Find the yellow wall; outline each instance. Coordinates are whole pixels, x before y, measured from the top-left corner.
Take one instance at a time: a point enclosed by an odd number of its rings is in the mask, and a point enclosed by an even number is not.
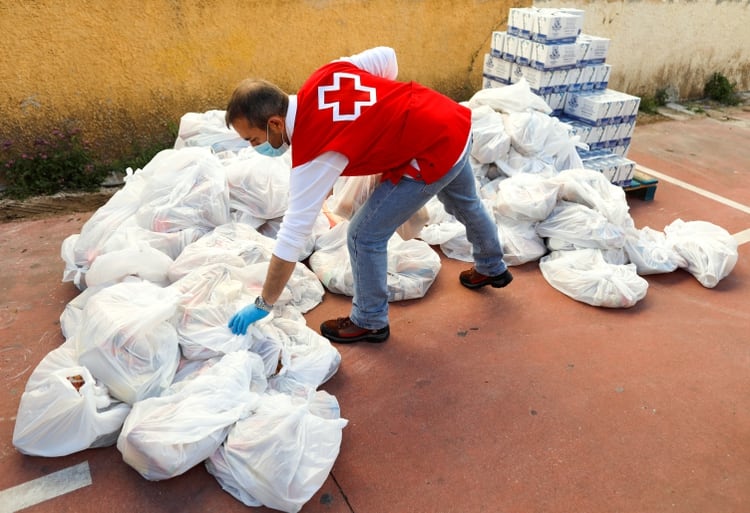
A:
[[[401,80],[417,80],[458,100],[466,99],[480,87],[483,56],[489,49],[492,30],[505,30],[509,7],[533,5],[530,0],[247,0],[0,0],[0,140],[31,140],[67,123],[80,127],[99,156],[125,156],[177,125],[182,114],[224,108],[229,94],[240,79],[255,75],[274,81],[292,93],[314,68],[332,59],[378,45],[394,46],[399,57]],[[634,94],[654,94],[658,88],[672,86],[684,97],[699,95],[707,77],[716,70],[723,73],[744,90],[750,86],[750,38],[747,26],[750,12],[749,2],[704,0],[666,2],[655,0],[537,0],[536,7],[576,6],[585,10],[584,32],[612,38],[608,60],[612,67],[611,87]]]
[[[233,87],[246,75],[270,79],[292,93],[316,67],[332,59],[378,45],[394,46],[399,57],[400,79],[420,81],[458,99],[467,98],[480,85],[483,54],[489,50],[491,32],[505,26],[510,1],[432,0],[307,0],[265,1],[251,0],[58,0],[0,0],[0,140],[38,136],[68,121],[77,124],[98,153],[120,154],[179,123],[181,114],[224,107]]]

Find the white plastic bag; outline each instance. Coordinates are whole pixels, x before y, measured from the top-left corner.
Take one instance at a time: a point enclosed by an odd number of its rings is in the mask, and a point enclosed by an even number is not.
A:
[[[629,213],[629,209],[623,188],[613,184],[606,179],[602,173],[593,170],[581,168],[570,168],[562,171],[553,177],[549,178],[550,182],[559,186],[559,199],[587,206],[595,210],[606,217],[610,222],[624,229],[634,227],[634,223]]]
[[[228,151],[239,151],[249,146],[248,142],[243,139],[235,130],[226,126],[225,111],[221,110],[210,110],[202,113],[188,112],[181,117],[174,148],[179,149],[189,146],[209,147],[213,151],[217,153]]]
[[[69,342],[50,352],[35,369],[30,377],[20,401],[13,434],[13,444],[20,452],[30,455],[52,457],[68,455],[89,448],[102,447],[114,444],[130,408],[127,404],[112,400],[104,386],[96,382],[87,368],[76,365],[74,344]]]
[[[281,341],[281,356],[280,360],[281,368],[277,375],[289,377],[299,383],[307,384],[316,388],[328,381],[338,370],[341,360],[341,356],[337,348],[327,339],[310,328],[303,322],[278,317],[273,319],[272,325],[283,331],[285,337],[279,337]]]
[[[225,171],[220,161],[208,148],[188,147],[180,150],[164,150],[155,156],[144,169],[149,171],[147,186],[142,193],[139,206],[134,215],[139,226],[157,232],[174,232],[193,227],[207,232],[217,226],[229,222],[229,190]]]
[[[63,281],[71,281],[81,290],[86,288],[85,275],[91,263],[101,254],[108,239],[122,225],[135,214],[140,204],[142,195],[147,183],[148,172],[140,171],[134,174],[129,167],[125,181],[125,185],[118,191],[84,223],[80,233],[68,236],[63,242],[61,249],[61,256],[65,263],[65,270],[63,276]]]
[[[160,480],[172,478],[183,473],[212,455],[223,442],[229,429],[236,421],[249,415],[259,402],[262,393],[267,386],[263,372],[263,363],[257,355],[244,351],[227,354],[227,355],[184,380],[174,384],[161,396],[148,398],[135,404],[123,427],[117,442],[117,448],[122,453],[124,461],[149,480]]]
[[[66,340],[72,340],[74,336],[78,331],[83,315],[83,310],[89,298],[105,287],[88,287],[67,303],[60,317],[60,323],[61,331]]]
[[[279,393],[264,394],[260,405],[254,414],[237,422],[230,431],[226,441],[206,463],[207,470],[214,475],[224,490],[248,506],[264,506],[291,513],[299,511],[324,483],[339,453],[343,429],[348,422],[344,419],[332,419],[320,417],[311,411],[312,398],[303,400]]]
[[[439,255],[423,241],[415,239],[404,241],[398,234],[394,234],[388,244],[387,282],[388,292],[388,301],[398,301],[423,297],[436,278],[441,266]],[[343,221],[318,239],[318,249],[310,256],[309,263],[311,268],[322,283],[331,292],[352,296],[354,292],[353,279],[346,240],[347,221]]]
[[[369,198],[374,190],[381,182],[382,174],[340,177],[334,186],[333,193],[326,201],[325,206],[331,214],[345,220],[349,220]],[[407,240],[418,236],[428,219],[428,212],[423,206],[396,230],[403,240]],[[324,235],[322,232],[319,236]]]
[[[539,96],[532,92],[528,83],[525,78],[523,78],[515,83],[506,87],[482,89],[474,94],[467,103],[469,107],[473,109],[483,105],[487,105],[496,111],[508,113],[513,112],[523,112],[530,109],[538,111],[545,114],[549,114],[553,111],[546,102]]]
[[[639,275],[646,275],[672,272],[679,268],[688,265],[685,261],[668,242],[664,233],[647,227],[638,230],[634,228],[626,231],[626,239],[624,248],[630,261],[636,266]]]
[[[594,306],[614,308],[630,308],[645,297],[648,287],[648,282],[637,274],[635,264],[615,265],[607,263],[599,250],[593,249],[581,249],[572,251],[555,251],[541,258],[539,265],[541,272],[549,284],[562,293],[578,301]]]
[[[683,259],[686,264],[682,266],[695,277],[704,287],[713,288],[724,278],[730,274],[736,264],[738,257],[738,245],[736,239],[721,227],[706,221],[684,221],[678,218],[665,228],[666,240]]]
[[[510,266],[514,266],[537,260],[547,253],[547,248],[543,240],[538,235],[535,228],[535,223],[524,221],[517,221],[505,218],[498,222],[499,235],[504,254],[503,259],[506,264]]]
[[[326,206],[331,213],[349,221],[354,214],[367,200],[375,189],[380,183],[382,175],[378,174],[372,175],[340,177],[335,184],[331,195],[326,199]]]
[[[253,292],[246,289],[240,278],[240,273],[227,266],[219,265],[212,265],[197,268],[177,282],[172,287],[178,290],[181,298],[178,308],[178,315],[176,325],[182,357],[192,360],[204,360],[243,349],[247,351],[250,341],[245,337],[234,335],[228,327],[228,321],[237,311],[253,301],[259,291]]]
[[[513,145],[508,154],[507,160],[502,160],[496,161],[496,164],[505,176],[512,176],[523,173],[530,173],[537,174],[544,177],[553,177],[558,171],[554,166],[550,159],[543,158],[537,155],[525,155],[520,152]]]
[[[150,247],[158,250],[173,259],[180,255],[186,246],[202,237],[205,233],[204,229],[192,227],[173,232],[155,232],[138,226],[133,216],[120,225],[104,244],[102,253],[109,253],[120,250],[131,249],[145,243]]]
[[[472,134],[473,140],[471,156],[480,163],[485,164],[489,164],[499,160],[506,159],[510,148],[511,140],[505,129],[503,116],[487,105],[483,105],[476,108],[472,109]]]
[[[534,174],[521,173],[505,179],[495,181],[496,187],[492,205],[495,215],[506,217],[520,221],[541,221],[546,219],[551,213],[557,203],[559,186],[553,182],[549,181],[538,175]]]
[[[542,237],[560,239],[581,248],[616,249],[623,248],[625,241],[625,233],[622,228],[610,222],[599,212],[581,204],[564,201],[560,201],[547,218],[537,224],[536,229],[538,234]]]
[[[467,238],[465,227],[459,223],[462,229],[458,234],[440,244],[440,248],[444,255],[449,258],[465,262],[473,262],[473,249]]]
[[[96,378],[106,385],[114,397],[129,404],[148,397],[158,395],[169,386],[174,376],[179,360],[179,350],[177,333],[172,323],[176,311],[178,298],[174,290],[161,288],[149,282],[121,282],[105,288],[90,298],[84,307],[79,331],[76,336],[76,348],[80,364],[86,366]]]
[[[261,234],[257,230],[246,224],[231,222],[217,227],[196,241],[188,245],[175,260],[168,273],[170,281],[174,282],[202,265],[221,264],[238,267],[250,264],[270,261],[275,243],[272,239]]]
[[[545,148],[546,142],[558,121],[554,118],[542,113],[532,110],[520,112],[513,112],[503,117],[505,124],[505,129],[509,136],[513,147],[515,149],[524,156],[538,156],[542,154]]]
[[[140,242],[136,246],[100,255],[91,265],[86,275],[87,286],[94,287],[110,284],[118,282],[129,276],[134,276],[161,286],[169,285],[168,271],[173,262],[169,256],[162,252],[149,246],[144,242]]]
[[[288,199],[291,164],[291,157],[287,154],[281,157],[267,157],[251,148],[242,151],[234,158],[224,161],[229,186],[230,198],[230,208],[262,220],[274,219],[283,216],[288,206]]]
[[[465,234],[465,227],[453,216],[447,213],[442,203],[436,197],[432,197],[425,206],[429,216],[425,226],[420,233],[420,239],[430,245],[439,245],[460,235]]]

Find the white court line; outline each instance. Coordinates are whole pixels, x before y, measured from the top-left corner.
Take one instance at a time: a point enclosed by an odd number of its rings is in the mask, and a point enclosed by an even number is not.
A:
[[[734,201],[701,188],[651,169],[640,165],[636,165],[637,168],[649,175],[659,179],[673,184],[718,202],[747,214],[750,214],[750,207]],[[733,235],[739,245],[750,242],[750,229],[746,229]]]
[[[750,229],[746,229],[733,235],[733,236],[737,241],[738,245],[744,244],[745,243],[750,242]]]
[[[7,489],[0,492],[0,513],[12,513],[38,504],[92,484],[89,466],[87,461],[47,475]]]
[[[680,180],[658,172],[649,168],[637,164],[637,168],[654,177],[667,182],[674,184],[708,198],[738,210],[747,214],[750,214],[750,207],[713,193]]]

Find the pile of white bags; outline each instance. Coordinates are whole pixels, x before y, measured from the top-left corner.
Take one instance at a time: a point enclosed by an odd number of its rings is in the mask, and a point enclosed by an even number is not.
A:
[[[150,481],[171,478],[202,462],[225,490],[245,504],[297,512],[323,484],[338,454],[344,425],[336,398],[318,389],[339,370],[341,355],[329,341],[307,326],[303,315],[323,301],[324,290],[352,296],[353,285],[346,241],[347,221],[369,196],[380,177],[340,178],[317,220],[304,255],[310,267],[299,263],[270,316],[250,326],[245,336],[233,335],[226,325],[230,317],[260,293],[287,201],[291,159],[262,157],[225,124],[223,110],[183,115],[174,149],[164,150],[138,172],[128,169],[125,185],[62,245],[63,281],[71,281],[83,292],[67,305],[60,319],[66,342],[42,360],[30,377],[20,403],[13,438],[14,445],[26,455],[57,456],[116,443],[125,461]],[[737,242],[724,230],[708,222],[676,220],[662,231],[635,227],[622,189],[608,182],[600,173],[584,169],[576,149],[582,146],[523,80],[506,88],[481,90],[465,104],[472,109],[473,134],[472,165],[481,198],[495,220],[509,266],[536,261],[549,284],[575,300],[599,307],[627,308],[644,298],[649,284],[641,275],[687,269],[704,287],[713,287],[731,272],[737,260]],[[429,246],[440,246],[447,258],[473,260],[464,227],[434,198],[394,235],[388,246],[388,300],[395,301],[424,297],[441,268],[440,256]]]
[[[645,297],[648,283],[638,276],[687,269],[704,287],[713,287],[731,272],[737,260],[737,243],[725,230],[708,222],[676,220],[661,232],[645,227],[639,230],[630,216],[624,190],[608,181],[601,173],[584,169],[575,149],[582,144],[568,135],[564,125],[554,118],[545,117],[549,110],[539,105],[538,97],[528,92],[528,84],[522,80],[513,86],[482,90],[466,103],[472,110],[474,147],[472,153],[480,195],[497,222],[509,266],[539,260],[541,273],[553,287],[581,302],[604,307],[630,307]],[[447,256],[467,261],[473,260],[464,227],[432,201],[427,204],[431,219],[421,232],[421,238],[431,244],[438,244]]]
[[[160,152],[143,170],[128,173],[125,185],[76,233],[65,239],[61,252],[66,265],[63,281],[71,281],[83,292],[67,305],[60,319],[66,344],[48,354],[30,378],[20,404],[13,441],[18,450],[30,455],[59,456],[94,447],[117,445],[125,461],[149,481],[172,478],[217,454],[238,422],[253,426],[255,415],[265,416],[270,404],[298,403],[303,396],[316,405],[322,395],[317,389],[338,371],[341,355],[329,341],[307,326],[303,314],[321,303],[325,289],[311,269],[299,262],[270,316],[252,325],[245,336],[233,335],[227,326],[230,317],[260,294],[271,256],[276,232],[287,204],[289,160],[261,157],[230,131],[219,126],[224,117],[215,111],[202,116],[187,115],[174,149]],[[317,443],[315,427],[321,411],[311,407],[305,416],[286,406],[278,409],[276,422],[310,431],[312,439],[290,438],[288,428],[266,432],[265,445],[254,450],[252,459],[243,462],[245,472],[264,473],[270,460],[289,471],[292,488],[278,487],[270,473],[268,491],[252,492],[265,503],[296,511],[321,487],[336,458],[344,425],[335,397],[325,395],[325,444]],[[330,231],[329,219],[322,213],[308,245],[311,253],[319,233]],[[284,461],[275,447],[286,446],[293,461]],[[252,489],[249,483],[238,482],[239,488]]]

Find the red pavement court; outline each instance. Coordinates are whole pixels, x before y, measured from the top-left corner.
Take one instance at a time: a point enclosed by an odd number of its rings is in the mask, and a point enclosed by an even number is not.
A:
[[[709,221],[725,228],[739,239],[739,260],[733,272],[714,289],[706,289],[685,271],[647,277],[649,288],[646,298],[627,311],[594,308],[566,297],[546,283],[534,262],[514,269],[515,281],[507,289],[472,291],[460,287],[456,276],[467,264],[445,259],[439,276],[423,300],[392,304],[391,337],[386,344],[341,347],[342,368],[323,388],[337,397],[347,420],[340,454],[326,483],[302,510],[307,513],[462,512],[528,513],[532,512],[735,513],[750,511],[750,248],[750,112],[738,108],[727,121],[706,117],[636,126],[629,157],[660,176],[654,200],[628,199],[637,226],[660,229],[676,219]],[[61,241],[80,229],[91,213],[0,224],[0,259],[3,263],[0,311],[0,354],[4,389],[0,409],[0,511],[59,512],[243,512],[249,509],[223,491],[202,465],[170,481],[148,482],[123,462],[116,447],[91,450],[60,458],[27,457],[16,452],[11,442],[18,401],[31,371],[44,355],[63,341],[58,319],[65,306],[78,292],[71,283],[62,283]],[[310,326],[348,311],[349,299],[327,294],[323,303],[306,315]]]

